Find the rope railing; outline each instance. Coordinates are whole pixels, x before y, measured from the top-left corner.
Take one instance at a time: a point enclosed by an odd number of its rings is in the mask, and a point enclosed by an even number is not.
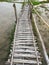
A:
[[[39,38],[42,44],[43,53],[46,61],[47,65],[49,65],[49,58],[45,47],[44,42],[41,36],[39,31],[35,22],[34,21],[37,31],[37,32],[39,36]],[[29,0],[29,5],[30,3],[29,7],[30,6],[30,16],[32,19],[31,15],[32,17],[32,11],[31,10],[35,10],[34,11],[38,16],[41,20],[45,22],[44,23],[46,22],[43,20],[43,17],[42,19],[33,7],[33,2],[32,4],[31,0]],[[48,27],[49,27],[49,25],[47,23]]]

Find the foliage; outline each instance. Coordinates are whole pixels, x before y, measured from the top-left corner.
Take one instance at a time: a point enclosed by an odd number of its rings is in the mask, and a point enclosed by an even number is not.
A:
[[[10,0],[0,0],[0,2],[10,2]]]
[[[39,2],[38,0],[31,0],[31,1],[33,5],[37,5],[45,3],[49,3],[48,1],[43,1]]]
[[[41,3],[38,2],[33,2],[33,5],[37,5]]]

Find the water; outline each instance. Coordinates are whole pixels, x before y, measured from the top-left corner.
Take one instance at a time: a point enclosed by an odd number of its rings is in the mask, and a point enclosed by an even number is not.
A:
[[[9,44],[9,36],[11,32],[11,30],[13,27],[16,19],[15,18],[14,10],[13,5],[13,3],[1,2],[0,3],[0,65],[4,65],[4,61],[7,55],[8,51],[5,50],[8,50]],[[20,4],[16,3],[17,11],[17,16],[19,16],[21,10],[22,4]]]

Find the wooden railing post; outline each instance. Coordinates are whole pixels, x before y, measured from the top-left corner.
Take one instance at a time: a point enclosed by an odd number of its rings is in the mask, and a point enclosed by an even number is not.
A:
[[[30,2],[30,19],[32,19],[32,14],[33,4],[32,6]]]
[[[17,23],[17,12],[15,3],[13,4],[15,15],[16,20],[15,23]]]
[[[28,6],[29,4],[29,0],[28,1]]]

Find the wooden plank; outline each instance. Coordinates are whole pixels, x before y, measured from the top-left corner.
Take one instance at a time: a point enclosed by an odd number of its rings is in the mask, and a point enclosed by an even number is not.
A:
[[[30,60],[18,59],[14,59],[13,62],[16,63],[26,63],[33,64],[37,64],[37,61],[35,60]],[[38,63],[41,64],[41,62]]]
[[[24,40],[26,41],[22,40],[14,40],[17,41],[22,42],[20,41],[25,42],[33,42],[33,40]]]
[[[36,49],[32,46],[15,46],[14,50],[15,49],[20,48],[26,49],[24,48],[29,49],[35,50],[33,49]],[[38,49],[38,47],[35,48]]]
[[[28,40],[34,40],[29,38],[27,39],[28,38],[25,39],[21,38],[23,39],[19,38],[17,38],[17,40],[25,40],[23,41]]]
[[[19,57],[27,57],[25,58],[29,57],[32,58],[36,58],[36,56],[36,54],[21,54],[23,53],[20,54],[14,53],[13,57],[16,57],[14,58]],[[41,56],[37,56],[39,59],[40,57]]]
[[[35,51],[31,50],[28,50],[28,49],[24,51],[25,50],[21,49],[19,50],[14,50],[15,53],[20,52],[20,53],[23,52],[35,53]],[[36,51],[36,53],[37,52],[39,51]]]
[[[23,37],[24,39],[29,38],[33,39],[34,36],[19,36],[17,37],[22,39]]]
[[[26,43],[16,42],[15,40],[15,45],[20,44],[30,44],[30,45],[34,43]],[[35,44],[37,44],[36,42]]]
[[[35,39],[33,39],[29,38],[31,39],[27,38],[29,39],[25,38],[27,39],[23,38],[16,38],[18,39],[14,42],[16,43],[18,41],[33,41]],[[32,44],[33,44],[33,43],[32,42]]]
[[[26,49],[24,49],[20,48],[16,49],[18,48],[14,49],[14,51],[19,52],[35,52],[35,50],[29,49],[24,48]]]

